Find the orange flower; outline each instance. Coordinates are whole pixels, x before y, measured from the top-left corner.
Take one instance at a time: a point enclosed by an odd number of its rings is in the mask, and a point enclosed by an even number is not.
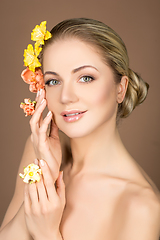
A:
[[[35,111],[36,101],[33,101],[33,102],[28,98],[29,99],[24,99],[24,104],[23,101],[20,105],[20,109],[21,108],[24,110],[25,116],[29,116],[33,115]]]
[[[29,90],[32,92],[36,92],[41,89],[44,89],[44,81],[42,72],[40,68],[36,68],[35,71],[36,72],[32,72],[28,67],[22,71],[21,76],[25,83],[30,84]]]

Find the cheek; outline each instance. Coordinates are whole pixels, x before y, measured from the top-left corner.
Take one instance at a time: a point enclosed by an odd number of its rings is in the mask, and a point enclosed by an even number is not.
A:
[[[105,105],[109,107],[110,107],[116,104],[116,90],[114,84],[107,84],[105,83],[99,86],[98,85],[95,87],[89,90],[86,96],[87,96],[88,101],[92,106],[103,107]]]
[[[50,111],[54,112],[56,108],[57,104],[54,103],[57,103],[56,96],[57,95],[53,94],[53,92],[49,90],[46,90],[46,94],[47,106]]]

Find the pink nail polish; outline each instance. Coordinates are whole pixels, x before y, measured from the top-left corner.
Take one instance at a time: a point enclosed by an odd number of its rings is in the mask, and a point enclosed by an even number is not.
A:
[[[44,166],[45,164],[45,163],[43,159],[41,159],[40,162],[41,166]]]
[[[35,159],[34,162],[34,164],[38,165],[38,159]]]
[[[49,111],[47,115],[47,116],[51,115],[51,111]]]
[[[37,99],[39,95],[39,89],[37,92],[37,97],[36,95]]]
[[[61,171],[61,181],[63,178],[63,171]]]
[[[40,89],[39,95],[43,94],[42,93],[42,89]]]
[[[44,100],[45,101],[44,97],[40,104],[43,104]]]

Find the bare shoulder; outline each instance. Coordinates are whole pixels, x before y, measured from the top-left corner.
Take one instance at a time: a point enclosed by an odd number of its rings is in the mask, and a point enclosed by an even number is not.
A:
[[[126,235],[128,238],[131,233],[132,233],[132,237],[130,235],[130,240],[131,239],[137,239],[154,240],[159,239],[160,231],[160,196],[159,192],[155,192],[151,186],[143,186],[136,183],[131,182],[126,185],[126,189],[122,198],[122,201],[125,206],[125,211],[123,217],[123,221],[126,222],[125,226],[122,232],[124,233],[124,234],[123,238],[126,239]]]
[[[151,216],[155,217],[159,215],[160,215],[160,194],[152,189],[152,187],[147,187],[141,186],[137,184],[130,183],[128,187],[127,193],[128,197],[129,208],[128,208],[131,213],[135,211],[136,209],[142,213],[147,214],[145,215],[149,214],[151,218]]]

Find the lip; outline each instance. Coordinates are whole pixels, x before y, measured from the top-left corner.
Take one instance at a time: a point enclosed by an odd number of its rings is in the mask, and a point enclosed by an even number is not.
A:
[[[83,117],[83,115],[88,111],[83,111],[76,109],[74,110],[69,110],[63,111],[60,115],[63,117],[64,121],[69,122],[74,122],[78,120]],[[75,114],[77,115],[73,115],[67,116],[65,115],[69,115],[70,114]],[[78,114],[76,114],[77,112]]]

